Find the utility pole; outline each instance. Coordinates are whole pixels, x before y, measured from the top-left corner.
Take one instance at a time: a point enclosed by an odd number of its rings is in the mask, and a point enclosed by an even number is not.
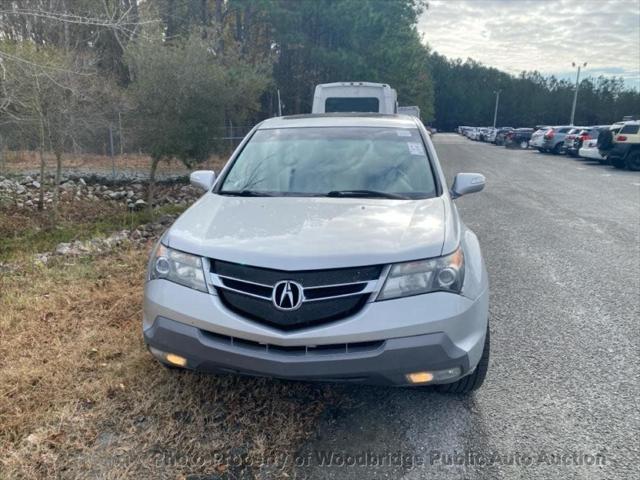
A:
[[[493,93],[496,93],[496,99],[494,112],[493,127],[494,128],[496,128],[497,120],[497,116],[499,104],[499,101],[501,90],[498,90]]]
[[[577,102],[580,75],[581,67],[586,67],[588,62],[584,62],[582,65],[577,65],[577,74],[575,87],[574,94],[572,109],[571,114],[570,125],[573,126],[574,124],[575,113]],[[577,63],[572,62],[572,66],[575,68]]]

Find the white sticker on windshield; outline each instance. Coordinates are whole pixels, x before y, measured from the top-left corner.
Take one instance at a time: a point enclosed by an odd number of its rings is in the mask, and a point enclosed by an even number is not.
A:
[[[424,156],[425,154],[422,144],[413,142],[409,142],[407,143],[410,154],[415,155],[419,155]]]
[[[401,137],[411,137],[412,133],[408,130],[396,130],[397,135]]]

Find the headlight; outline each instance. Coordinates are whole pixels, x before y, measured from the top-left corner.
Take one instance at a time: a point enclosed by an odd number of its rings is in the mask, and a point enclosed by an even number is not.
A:
[[[197,256],[171,249],[159,243],[154,252],[152,252],[149,264],[149,279],[164,279],[204,292],[208,292],[201,258]]]
[[[450,255],[431,259],[396,264],[392,266],[377,300],[383,300],[420,294],[438,291],[443,291],[459,293],[462,287],[464,276],[464,258],[462,249],[460,247]]]

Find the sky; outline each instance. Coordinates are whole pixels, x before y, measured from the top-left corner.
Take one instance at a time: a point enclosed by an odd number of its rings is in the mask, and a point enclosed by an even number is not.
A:
[[[472,58],[484,64],[516,75],[524,70],[536,70],[542,73],[575,80],[576,70],[571,64],[588,62],[583,74],[595,77],[600,75],[623,77],[627,86],[640,90],[640,0],[428,0],[429,7],[419,19],[418,29],[432,49],[450,58]]]

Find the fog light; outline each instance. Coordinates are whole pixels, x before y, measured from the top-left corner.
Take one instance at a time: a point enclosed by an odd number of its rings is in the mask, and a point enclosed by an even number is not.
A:
[[[432,381],[434,377],[431,372],[415,372],[406,375],[406,376],[410,383],[416,384],[417,383],[426,383]]]
[[[435,381],[444,381],[459,377],[462,373],[462,369],[459,367],[455,367],[446,369],[429,372],[430,371],[416,372],[407,374],[406,377],[409,383],[416,384],[427,383]]]
[[[156,348],[149,346],[150,352],[160,361],[168,363],[172,365],[182,367],[186,367],[187,363],[187,359],[181,356],[171,353],[165,352]]]
[[[184,367],[188,364],[186,358],[180,356],[175,354],[169,353],[165,356],[166,361],[172,364],[177,366]]]

